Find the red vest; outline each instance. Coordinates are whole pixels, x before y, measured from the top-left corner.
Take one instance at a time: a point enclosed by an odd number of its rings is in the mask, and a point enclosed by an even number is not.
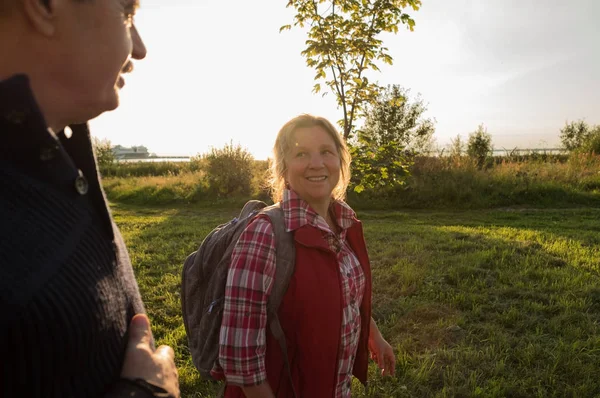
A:
[[[299,398],[329,398],[334,397],[336,382],[342,318],[342,290],[340,278],[340,269],[334,252],[330,250],[327,243],[317,228],[306,225],[295,231],[296,253],[296,269],[279,310],[279,318],[286,336],[288,352],[294,385]],[[359,260],[365,276],[365,288],[361,309],[361,334],[354,365],[353,375],[366,385],[368,362],[368,341],[371,313],[371,271],[361,223],[357,222],[347,231],[347,241]],[[281,350],[271,333],[267,331],[266,365],[268,381],[277,398],[293,397]],[[243,398],[244,394],[240,388],[233,386],[228,386],[225,392],[225,398]]]

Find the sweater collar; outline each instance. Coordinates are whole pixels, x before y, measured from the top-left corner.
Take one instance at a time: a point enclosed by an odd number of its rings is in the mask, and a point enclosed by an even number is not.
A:
[[[91,142],[91,138],[87,124],[70,125],[72,133],[69,139],[63,130],[55,134],[48,128],[41,110],[35,100],[27,75],[16,75],[0,82],[0,161],[8,163],[21,170],[61,188],[72,192],[74,182],[82,173],[89,183],[89,195],[102,214],[107,231],[112,235],[112,224],[100,185]]]
[[[91,140],[88,128],[86,123],[69,126],[73,134],[68,139],[64,129],[55,133],[48,128],[46,121],[35,99],[28,76],[19,73],[5,80],[0,80],[0,136],[1,148],[8,153],[15,150],[30,150],[37,154],[39,147],[55,148],[61,144],[65,146],[70,155],[76,157],[75,162],[78,163],[79,157],[84,157],[88,164],[92,157]]]
[[[56,136],[49,132],[45,119],[36,101],[30,85],[29,79],[26,75],[18,74],[0,82],[0,139],[5,149],[13,149],[35,147],[43,144],[47,145],[56,140]]]

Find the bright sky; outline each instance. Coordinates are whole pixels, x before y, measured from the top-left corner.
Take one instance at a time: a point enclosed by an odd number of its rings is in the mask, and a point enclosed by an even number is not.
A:
[[[258,160],[269,156],[277,131],[289,119],[301,113],[314,113],[336,121],[342,117],[331,94],[324,96],[311,94],[314,72],[306,66],[300,52],[304,49],[305,33],[297,29],[279,34],[279,26],[293,22],[293,10],[285,8],[286,0],[217,0],[142,0],[136,21],[148,49],[147,59],[136,63],[135,71],[126,77],[126,85],[121,94],[121,108],[91,121],[93,135],[124,146],[141,145],[160,155],[196,155],[232,141],[249,149]],[[582,118],[592,124],[600,124],[600,24],[596,22],[600,11],[600,0],[423,0],[422,9],[411,13],[416,22],[415,33],[403,29],[396,35],[384,36],[384,42],[394,59],[394,65],[369,76],[383,84],[399,84],[421,96],[429,105],[428,116],[437,119],[435,139],[442,146],[459,134],[465,137],[483,122],[493,137],[495,149],[557,146],[559,130],[565,122]]]

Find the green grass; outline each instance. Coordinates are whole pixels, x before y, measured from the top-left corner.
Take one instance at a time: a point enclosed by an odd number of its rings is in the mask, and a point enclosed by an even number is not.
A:
[[[372,363],[367,393],[356,381],[353,396],[392,397],[596,397],[600,395],[600,209],[572,209],[517,209],[462,211],[359,211],[359,217],[363,220],[373,269],[374,298],[373,311],[382,332],[394,347],[397,355],[397,376],[382,380]],[[186,256],[195,249],[211,228],[233,216],[237,210],[193,207],[149,208],[121,204],[113,206],[115,217],[125,237],[158,343],[172,345],[176,352],[183,397],[208,397],[214,395],[215,386],[200,380],[190,360],[180,312],[179,288],[181,267]]]

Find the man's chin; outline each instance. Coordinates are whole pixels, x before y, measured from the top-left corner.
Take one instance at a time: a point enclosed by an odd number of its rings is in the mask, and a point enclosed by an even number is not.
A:
[[[88,121],[96,118],[106,112],[114,111],[118,107],[120,103],[118,94],[116,88],[114,94],[101,103],[102,104],[89,109],[85,116],[80,118],[81,120],[77,123],[84,123]]]
[[[109,106],[108,105],[105,111],[110,111],[114,110],[119,107],[120,103],[119,97],[120,96],[116,95],[114,101],[113,100]]]
[[[103,104],[104,105],[102,110],[101,110],[100,114],[107,111],[111,111],[117,109],[120,104],[119,88],[115,86],[107,96]]]

